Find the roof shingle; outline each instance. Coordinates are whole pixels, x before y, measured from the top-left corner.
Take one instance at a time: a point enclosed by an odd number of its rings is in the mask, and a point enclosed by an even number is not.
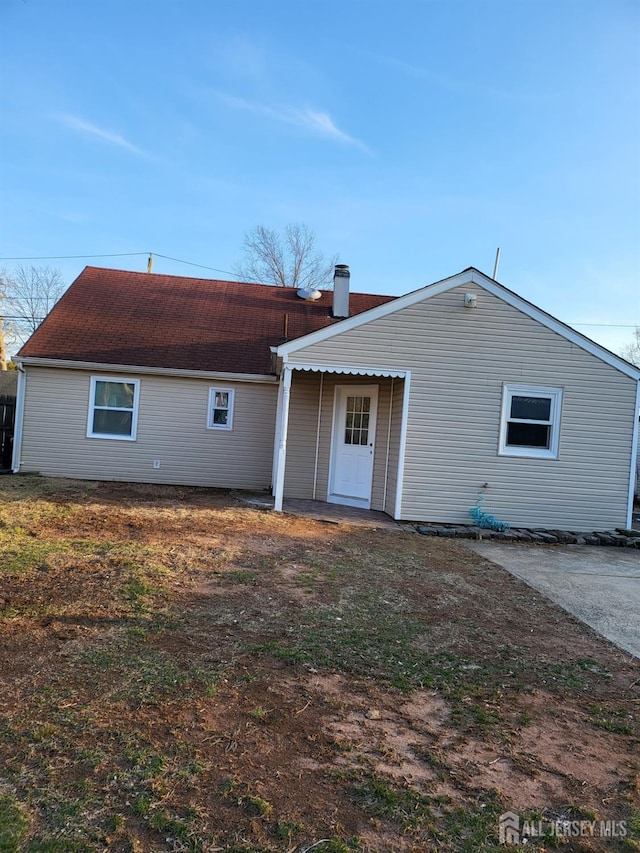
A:
[[[256,374],[271,373],[271,347],[283,342],[286,316],[289,339],[295,339],[314,331],[341,322],[330,317],[332,296],[327,292],[316,302],[307,302],[297,297],[295,289],[263,285],[86,267],[20,351],[19,356],[120,365]],[[391,296],[350,293],[351,314],[358,314],[392,300]]]

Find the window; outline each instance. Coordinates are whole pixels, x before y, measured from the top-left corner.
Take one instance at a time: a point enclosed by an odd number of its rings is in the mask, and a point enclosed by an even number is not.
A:
[[[211,388],[209,394],[208,429],[232,430],[234,390],[229,390]]]
[[[508,455],[547,458],[558,458],[562,390],[557,388],[519,385],[504,385],[499,451],[503,455]]]
[[[122,440],[136,440],[139,388],[139,380],[131,379],[116,380],[105,377],[91,377],[91,384],[87,436],[92,437]]]
[[[370,397],[356,396],[348,396],[346,407],[345,444],[358,445],[367,445],[369,442]]]

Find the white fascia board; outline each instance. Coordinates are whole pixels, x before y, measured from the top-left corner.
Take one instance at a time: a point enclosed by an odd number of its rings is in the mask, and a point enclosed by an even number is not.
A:
[[[572,328],[500,284],[475,270],[472,283],[477,284],[505,302],[596,357],[633,379],[640,380],[640,370],[619,356],[593,341]]]
[[[277,384],[279,380],[277,376],[258,374],[230,373],[211,371],[204,371],[131,365],[72,361],[72,360],[42,358],[38,357],[24,357],[18,360],[19,365],[60,368],[114,373],[152,375],[238,382]]]
[[[329,339],[373,321],[384,317],[463,285],[478,285],[505,302],[576,345],[633,379],[640,380],[640,370],[610,351],[596,343],[502,285],[475,269],[471,268],[453,276],[414,291],[382,305],[341,321],[333,325],[280,345],[277,349],[277,354],[286,360],[288,355],[306,347]]]

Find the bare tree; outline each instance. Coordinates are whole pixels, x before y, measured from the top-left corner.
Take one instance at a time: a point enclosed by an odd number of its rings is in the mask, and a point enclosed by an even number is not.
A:
[[[12,343],[23,342],[35,331],[66,289],[59,270],[49,267],[19,266],[11,274],[3,270],[0,274],[0,314],[4,319],[4,332],[7,342]]]
[[[63,281],[60,271],[51,267],[28,267],[18,266],[12,273],[0,269],[0,338],[0,350],[8,348],[15,351],[32,335],[67,288]]]
[[[315,234],[304,224],[294,223],[286,226],[283,234],[262,225],[256,226],[245,234],[244,243],[245,258],[235,266],[234,271],[242,280],[273,284],[278,286],[311,289],[327,288],[331,286],[335,264],[338,260],[338,256],[327,258],[317,247]]]
[[[621,351],[621,355],[628,361],[637,366],[640,367],[640,326],[634,330],[634,340],[623,348]]]

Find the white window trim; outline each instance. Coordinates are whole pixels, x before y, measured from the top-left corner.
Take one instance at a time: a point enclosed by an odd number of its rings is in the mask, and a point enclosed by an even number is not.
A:
[[[140,388],[140,380],[132,378],[109,375],[109,376],[91,376],[89,404],[87,427],[87,437],[110,440],[125,441],[135,441],[137,436],[137,428]],[[93,427],[94,413],[96,408],[95,401],[96,383],[99,381],[122,384],[134,384],[134,400],[133,409],[126,408],[108,407],[111,410],[132,412],[132,428],[131,435],[118,435],[110,433],[99,433],[93,431]]]
[[[503,385],[502,410],[500,428],[498,455],[548,459],[557,459],[559,450],[560,426],[563,389],[555,387],[514,384]],[[539,448],[523,446],[507,445],[507,428],[510,417],[512,396],[526,396],[550,398],[551,402],[549,423],[551,427],[550,444],[549,448]]]
[[[213,430],[221,430],[228,431],[233,429],[233,420],[235,397],[234,389],[221,387],[211,387],[209,390],[209,397],[207,417],[207,428]],[[213,419],[215,398],[216,393],[224,393],[228,394],[228,419],[226,424],[215,424]]]

